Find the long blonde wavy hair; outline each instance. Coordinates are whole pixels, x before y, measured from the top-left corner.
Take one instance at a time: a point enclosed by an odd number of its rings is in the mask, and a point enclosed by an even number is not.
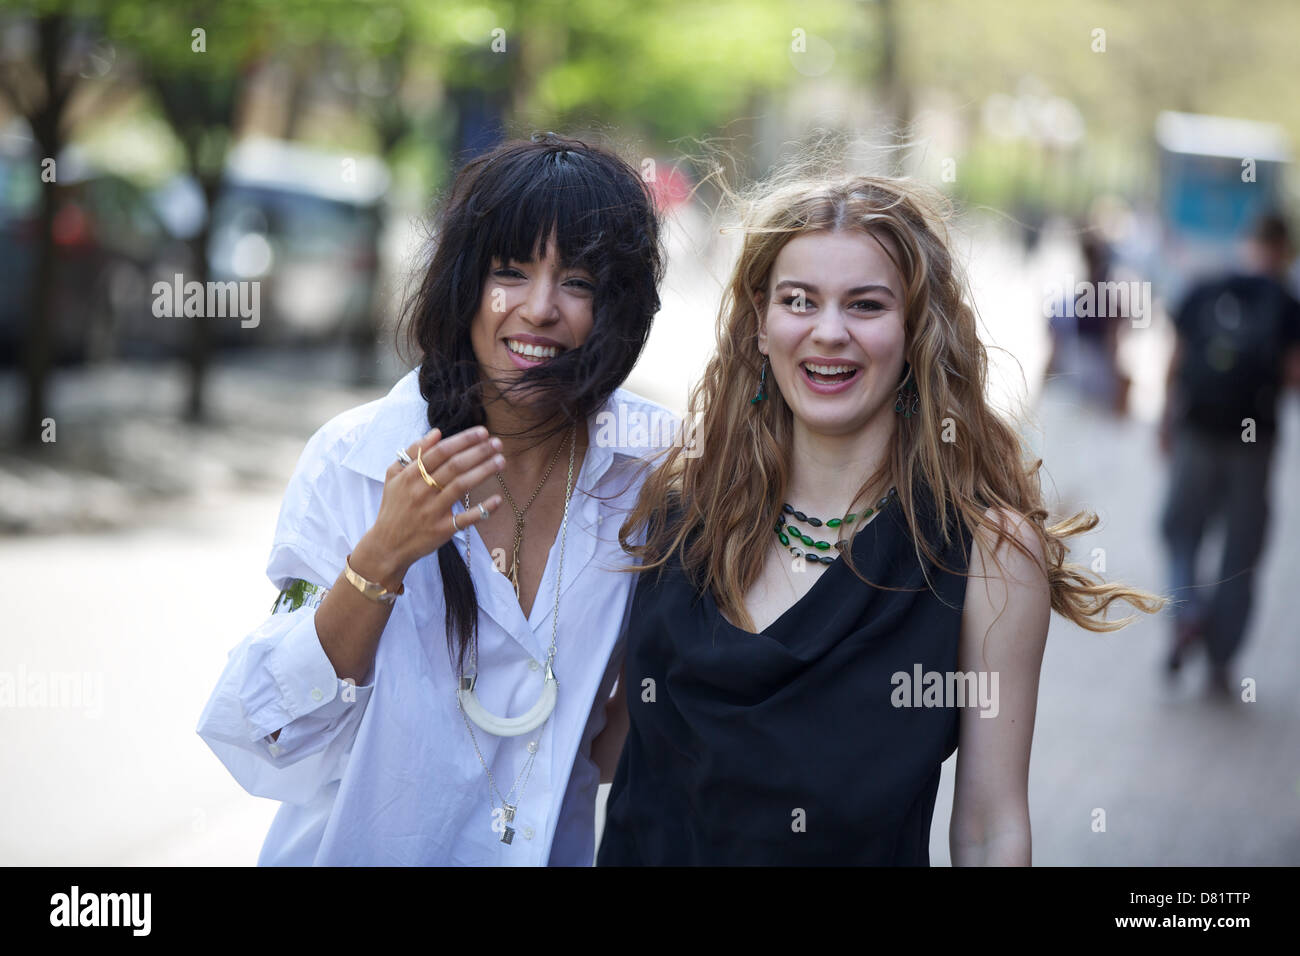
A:
[[[751,203],[743,222],[743,246],[719,311],[716,351],[688,402],[699,456],[680,444],[668,449],[644,483],[637,503],[620,530],[620,542],[645,571],[662,567],[674,553],[700,590],[710,589],[723,614],[746,630],[754,629],[743,599],[761,574],[789,481],[794,415],[769,375],[766,401],[751,404],[764,356],[758,349],[759,313],[774,262],[784,245],[800,234],[854,230],[893,241],[883,243],[904,283],[905,354],[919,397],[919,414],[899,418],[886,460],[870,475],[863,475],[851,511],[892,477],[920,564],[940,564],[936,548],[921,534],[914,492],[918,481],[932,493],[944,548],[951,543],[950,510],[972,531],[991,527],[997,536],[993,558],[1008,539],[1032,561],[1034,557],[1003,523],[988,520],[986,509],[1006,508],[1027,518],[1043,544],[1053,610],[1095,633],[1119,630],[1137,617],[1106,621],[1105,612],[1118,599],[1151,614],[1167,605],[1169,598],[1098,578],[1084,566],[1066,563],[1066,539],[1097,527],[1098,515],[1084,510],[1050,526],[1038,475],[1042,459],[1030,461],[1019,435],[986,400],[987,359],[964,277],[949,249],[951,205],[940,192],[905,179],[857,175],[800,180],[769,190]],[[852,562],[852,538],[841,554],[857,576],[869,584]],[[957,433],[957,441],[940,440],[946,428]],[[641,528],[646,531],[645,544],[631,544]]]

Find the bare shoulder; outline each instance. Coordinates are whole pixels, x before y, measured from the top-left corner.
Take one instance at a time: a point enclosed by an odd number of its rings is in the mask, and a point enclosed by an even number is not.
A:
[[[991,567],[996,573],[998,564],[989,560],[993,555],[1008,570],[1012,570],[1014,564],[1017,572],[1033,570],[1036,564],[1040,575],[1046,571],[1046,557],[1041,537],[1028,517],[1013,509],[1002,507],[989,507],[984,514],[987,525],[981,527],[972,542],[971,567],[973,573],[978,565],[981,573],[987,573],[985,569]],[[1010,542],[1013,540],[1023,546],[1033,557],[1032,563],[1025,553]],[[1000,537],[995,529],[1000,528],[1007,538]]]
[[[1030,520],[1012,509],[991,508],[984,513],[989,526],[981,527],[973,539],[963,614],[963,640],[968,654],[976,646],[984,648],[985,639],[992,636],[994,644],[1006,642],[1023,649],[1041,651],[1050,621],[1051,599],[1043,542]],[[1001,528],[1008,537],[1000,538],[994,528]],[[1026,550],[1022,550],[1011,541],[1019,542]]]

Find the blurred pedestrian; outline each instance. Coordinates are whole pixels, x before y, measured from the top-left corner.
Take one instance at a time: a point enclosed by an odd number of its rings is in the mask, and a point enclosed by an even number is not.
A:
[[[1283,386],[1300,387],[1300,307],[1286,287],[1286,271],[1293,252],[1286,221],[1275,213],[1261,217],[1244,246],[1244,269],[1194,285],[1173,317],[1177,339],[1167,376],[1167,400],[1159,431],[1160,450],[1169,460],[1169,482],[1160,525],[1168,553],[1171,589],[1178,600],[1166,670],[1172,678],[1193,648],[1203,643],[1209,657],[1209,690],[1221,697],[1230,693],[1229,665],[1240,647],[1250,618],[1255,572],[1268,535],[1270,470],[1276,443],[1278,390]],[[1208,524],[1221,518],[1227,531],[1216,583],[1203,590],[1196,582],[1197,559]]]
[[[1120,319],[1127,316],[1109,314],[1107,284],[1111,281],[1113,256],[1105,241],[1091,232],[1084,232],[1079,243],[1085,270],[1084,288],[1064,290],[1069,301],[1061,301],[1054,310],[1050,320],[1051,352],[1047,368],[1048,376],[1062,375],[1068,378],[1084,399],[1106,411],[1122,416],[1126,411],[1129,380],[1118,362],[1119,329]]]

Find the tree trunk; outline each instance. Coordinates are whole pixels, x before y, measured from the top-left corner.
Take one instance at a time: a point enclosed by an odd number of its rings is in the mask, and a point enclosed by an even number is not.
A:
[[[205,423],[210,417],[207,399],[207,387],[212,351],[211,318],[204,307],[192,320],[188,355],[189,387],[185,416],[188,423]],[[213,212],[220,190],[220,175],[204,175],[197,160],[196,148],[191,163],[191,172],[201,185],[207,209],[203,225],[191,242],[192,261],[188,280],[198,281],[204,289],[209,279],[208,251],[213,219]]]
[[[40,444],[48,411],[47,389],[58,320],[54,292],[57,255],[53,239],[53,226],[57,206],[56,183],[42,183],[36,269],[24,338],[23,365],[27,388],[26,402],[18,436],[20,444],[28,446]],[[42,17],[37,28],[39,65],[45,84],[45,97],[41,106],[26,116],[41,154],[37,159],[56,158],[62,145],[61,129],[62,117],[69,91],[60,81],[60,65],[64,36],[64,18],[58,14]]]
[[[57,200],[54,183],[43,184],[41,196],[37,259],[34,281],[35,285],[27,317],[27,329],[24,338],[24,372],[27,386],[26,405],[19,438],[22,444],[29,446],[40,444],[48,409],[47,389],[58,318],[55,311],[54,283],[56,263],[56,252],[53,240],[53,226]]]

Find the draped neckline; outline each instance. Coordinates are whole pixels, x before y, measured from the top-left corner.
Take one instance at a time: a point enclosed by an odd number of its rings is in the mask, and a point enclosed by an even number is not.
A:
[[[825,591],[827,578],[843,574],[841,568],[845,563],[842,552],[821,574],[811,587],[780,615],[760,631],[749,631],[731,622],[722,612],[710,588],[706,590],[705,599],[712,615],[737,634],[748,637],[771,637],[789,617],[803,611],[819,591]],[[878,510],[867,523],[861,526],[854,540],[855,544],[862,541],[868,527],[878,524],[885,515],[885,510]],[[855,557],[862,564],[864,547],[855,547]],[[879,541],[879,532],[873,532],[873,541]],[[899,507],[896,500],[890,503],[894,507]]]

